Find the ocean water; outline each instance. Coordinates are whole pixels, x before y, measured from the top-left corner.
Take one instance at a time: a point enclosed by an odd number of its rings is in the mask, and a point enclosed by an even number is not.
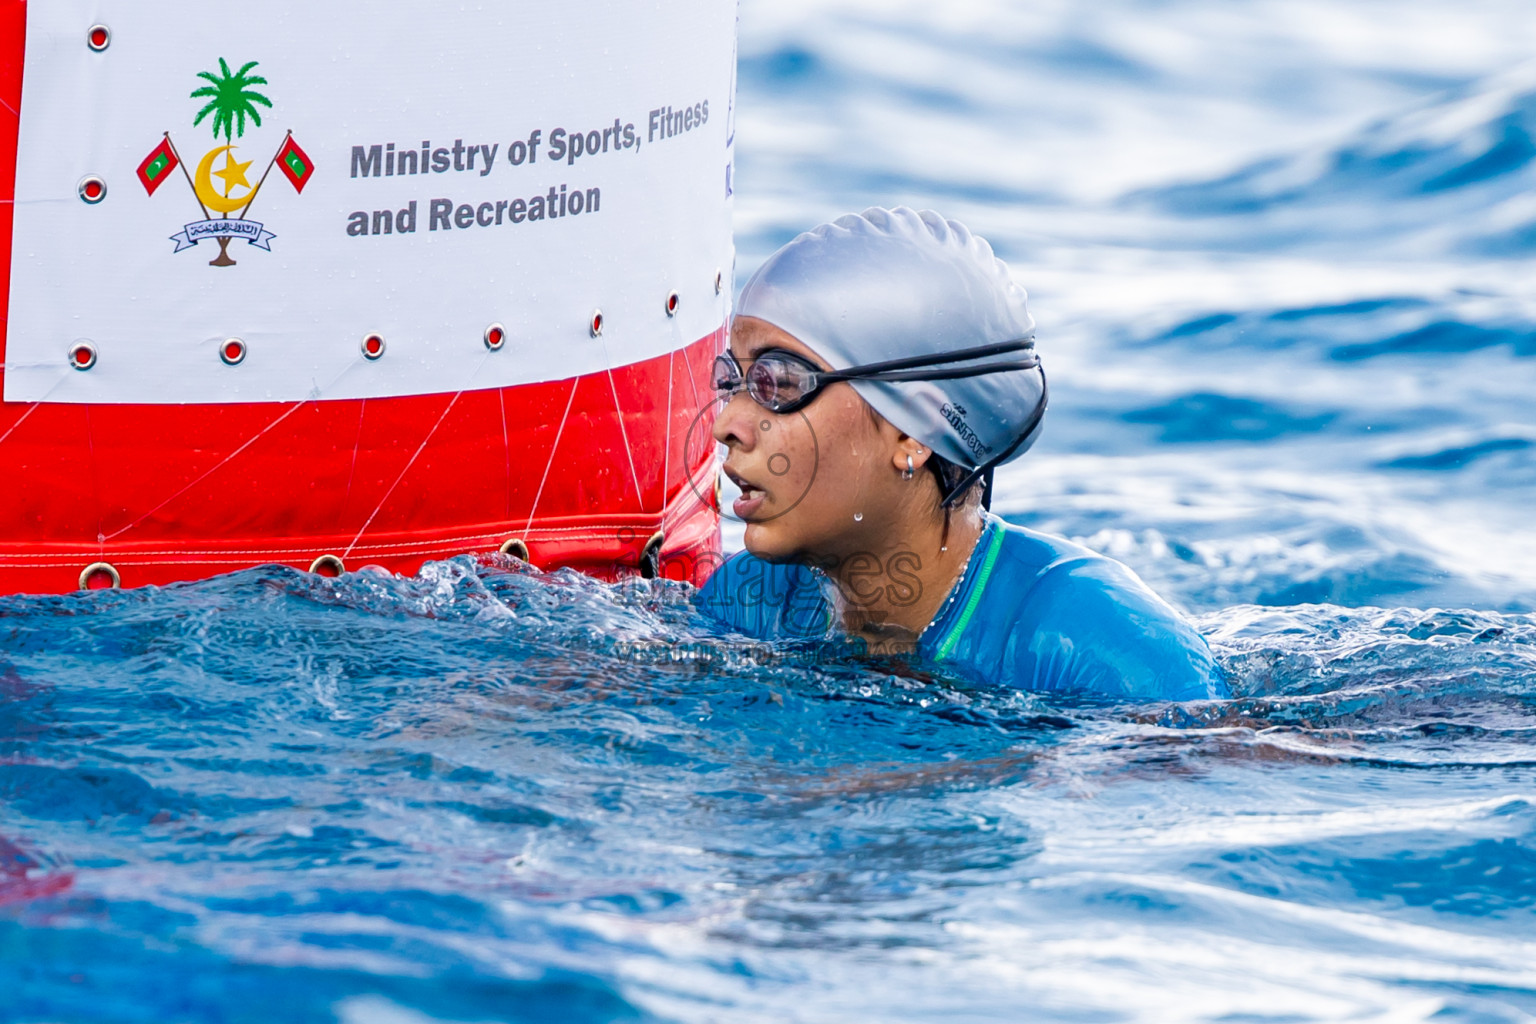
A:
[[[987,235],[1030,293],[1054,396],[1044,440],[998,478],[997,512],[1120,557],[1198,622],[1234,680],[1235,700],[1183,706],[1121,704],[990,691],[813,649],[731,645],[710,636],[673,582],[608,584],[465,559],[434,564],[413,580],[357,572],[336,581],[270,568],[159,590],[0,600],[0,1022],[839,1021],[1525,1021],[1536,1017],[1536,316],[1536,24],[1527,2],[1110,0],[1098,4],[747,0],[742,6],[737,147],[738,283],[773,247],[826,217],[874,203],[933,207]]]

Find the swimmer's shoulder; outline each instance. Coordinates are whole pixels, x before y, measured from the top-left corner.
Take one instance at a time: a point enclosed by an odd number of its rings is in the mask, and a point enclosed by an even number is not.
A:
[[[1182,700],[1226,696],[1226,686],[1204,639],[1126,565],[1067,539],[1016,526],[991,516],[979,544],[980,565],[974,560],[954,602],[939,615],[946,630],[934,638],[931,652],[940,660],[968,661],[971,675],[988,676],[997,682],[1029,690],[1074,690],[1137,698]]]
[[[764,640],[824,637],[831,627],[832,607],[825,594],[822,575],[803,565],[769,563],[743,550],[727,558],[711,575],[694,597],[694,606],[701,614],[726,631]]]

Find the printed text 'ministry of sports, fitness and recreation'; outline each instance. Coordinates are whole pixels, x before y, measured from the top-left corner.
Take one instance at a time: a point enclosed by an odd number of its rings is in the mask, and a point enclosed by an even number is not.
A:
[[[539,128],[507,144],[455,141],[450,145],[440,145],[429,139],[405,147],[394,142],[352,146],[350,175],[353,179],[475,172],[476,177],[486,177],[497,167],[498,157],[512,167],[543,163],[573,167],[578,160],[625,152],[638,153],[644,144],[661,142],[690,132],[708,123],[710,112],[708,99],[686,107],[664,106],[649,110],[644,130],[616,116],[611,124],[585,131],[556,128],[546,133]],[[355,211],[348,216],[347,235],[360,236],[415,233],[419,225],[429,231],[464,229],[524,223],[601,211],[600,188],[570,188],[564,182],[526,197],[461,203],[449,198],[429,198],[423,210],[415,199],[399,210]]]

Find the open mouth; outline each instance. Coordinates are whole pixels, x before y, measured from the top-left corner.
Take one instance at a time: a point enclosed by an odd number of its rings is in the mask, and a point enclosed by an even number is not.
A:
[[[758,510],[769,497],[768,492],[726,466],[724,470],[729,479],[740,489],[740,495],[733,504],[733,512],[739,518],[745,520]]]

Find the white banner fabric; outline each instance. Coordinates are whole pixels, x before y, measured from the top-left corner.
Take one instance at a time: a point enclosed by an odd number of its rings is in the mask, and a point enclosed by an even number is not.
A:
[[[217,403],[396,396],[507,386],[589,373],[663,354],[711,333],[725,321],[731,296],[730,178],[735,72],[735,4],[718,0],[541,0],[537,3],[395,4],[277,0],[246,9],[182,0],[51,0],[29,4],[18,158],[4,400],[80,403]],[[88,340],[99,356],[89,370],[72,369],[68,353]],[[382,357],[365,359],[363,339],[373,333],[385,340]],[[86,45],[95,24],[111,30],[105,50]],[[233,366],[219,358],[236,337],[246,356]],[[505,343],[495,351],[484,342],[490,325],[503,325]]]

